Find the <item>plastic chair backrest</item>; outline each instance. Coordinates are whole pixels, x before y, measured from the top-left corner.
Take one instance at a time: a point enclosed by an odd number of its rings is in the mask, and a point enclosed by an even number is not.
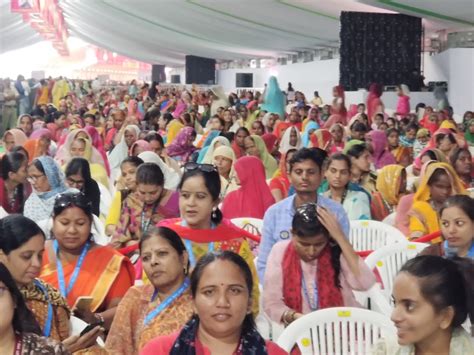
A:
[[[289,353],[296,344],[298,346],[302,354],[369,354],[375,342],[382,337],[396,337],[396,330],[389,317],[383,314],[360,308],[341,307],[327,308],[307,314],[290,324],[279,337],[277,344]]]
[[[393,283],[396,275],[407,260],[413,258],[429,245],[428,244],[420,243],[410,243],[406,242],[404,243],[400,243],[384,246],[370,254],[365,260],[366,263],[371,270],[376,269],[382,282],[382,293],[387,300],[390,300],[393,287]]]
[[[231,222],[235,225],[243,229],[252,234],[260,236],[263,228],[263,220],[255,218],[249,217],[244,217],[240,218],[235,218],[231,219]]]
[[[401,231],[394,227],[378,221],[366,220],[357,220],[353,221],[350,221],[350,241],[355,251],[374,250],[378,249],[383,246],[399,242],[407,242],[406,238]]]

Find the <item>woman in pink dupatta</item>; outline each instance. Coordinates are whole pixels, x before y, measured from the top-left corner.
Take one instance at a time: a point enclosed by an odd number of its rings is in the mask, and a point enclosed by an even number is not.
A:
[[[110,166],[108,160],[107,155],[104,148],[103,141],[99,133],[95,127],[91,126],[87,126],[83,129],[88,133],[92,140],[92,146],[97,149],[98,153],[99,152],[103,159],[106,171],[107,171],[108,176],[110,176]]]
[[[375,168],[378,169],[390,164],[397,164],[396,160],[392,153],[388,150],[387,145],[388,142],[387,137],[384,131],[374,130],[376,131],[371,131],[368,135],[368,142],[371,142],[373,149],[373,153],[372,155]]]
[[[331,115],[339,115],[342,117],[343,121],[339,122],[344,125],[346,124],[347,114],[347,110],[345,106],[345,93],[344,88],[341,84],[337,86],[333,87],[333,95],[334,97],[331,108]],[[330,126],[326,127],[323,128],[330,128]],[[333,124],[335,123],[337,122],[333,122]]]
[[[369,92],[367,100],[367,114],[369,121],[369,126],[371,126],[373,121],[374,115],[377,113],[384,113],[384,105],[381,99],[383,92],[383,88],[380,84],[372,83],[369,88]]]
[[[276,202],[265,179],[265,170],[261,160],[253,156],[248,156],[238,159],[234,166],[239,182],[240,188],[227,194],[223,202],[222,208],[222,212],[225,218],[229,219],[243,217],[250,217],[262,219],[266,210]]]
[[[168,156],[176,160],[183,162],[187,162],[192,154],[196,151],[196,147],[192,144],[196,137],[196,131],[191,127],[183,127],[171,144],[167,148],[167,152]]]

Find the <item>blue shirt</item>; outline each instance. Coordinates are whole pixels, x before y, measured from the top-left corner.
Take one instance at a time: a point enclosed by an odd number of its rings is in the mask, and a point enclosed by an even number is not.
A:
[[[274,244],[280,241],[287,240],[291,237],[291,228],[293,217],[295,213],[294,204],[295,194],[273,205],[266,211],[263,221],[263,229],[259,252],[257,260],[257,269],[260,280],[264,280],[265,270],[268,256]],[[347,237],[349,236],[350,226],[348,217],[341,204],[318,194],[317,204],[325,208],[335,215],[343,231]]]

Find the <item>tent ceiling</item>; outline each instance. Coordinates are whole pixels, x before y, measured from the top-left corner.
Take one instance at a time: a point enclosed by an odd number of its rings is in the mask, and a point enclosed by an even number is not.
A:
[[[435,0],[364,0],[360,1],[340,0],[325,1],[303,0],[199,0],[60,0],[70,34],[96,45],[142,61],[176,66],[183,65],[186,53],[223,60],[264,57],[276,57],[309,49],[338,46],[339,30],[339,15],[341,11],[384,12],[399,12],[426,18],[425,27],[428,32],[443,29],[453,30],[474,26],[474,2],[470,0],[443,1]],[[9,13],[9,0],[0,0],[1,6],[0,22],[1,36],[0,54],[41,40],[30,27],[22,23],[19,15]]]

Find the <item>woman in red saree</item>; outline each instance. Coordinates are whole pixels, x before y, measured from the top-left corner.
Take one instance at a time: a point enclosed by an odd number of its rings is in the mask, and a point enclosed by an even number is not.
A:
[[[89,309],[81,311],[78,315],[89,323],[101,323],[107,330],[114,317],[117,305],[134,282],[134,270],[129,260],[109,247],[95,244],[91,237],[92,212],[90,203],[82,193],[67,193],[60,195],[56,199],[53,211],[53,223],[52,232],[54,239],[46,242],[40,277],[43,281],[58,289],[66,300],[69,306],[73,307],[79,297],[84,296],[92,297],[92,302]]]
[[[235,226],[228,220],[223,219],[222,212],[218,209],[220,190],[220,178],[215,166],[208,164],[186,163],[183,177],[178,187],[180,195],[179,204],[181,218],[164,220],[159,224],[173,230],[181,236],[188,252],[190,263],[192,269],[201,257],[210,251],[225,250],[233,251],[244,258],[252,271],[255,286],[252,291],[253,303],[253,312],[258,315],[258,299],[259,295],[258,286],[258,278],[254,262],[254,258],[248,240],[256,237]]]
[[[369,121],[369,126],[372,125],[373,120],[376,113],[384,113],[384,105],[380,98],[383,93],[383,88],[380,84],[372,83],[369,88],[369,94],[367,100],[367,114]]]

